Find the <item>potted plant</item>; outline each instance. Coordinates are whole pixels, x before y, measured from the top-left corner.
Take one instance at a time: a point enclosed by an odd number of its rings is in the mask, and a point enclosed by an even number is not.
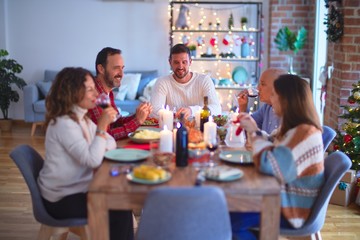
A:
[[[192,44],[193,45],[189,45],[189,47],[188,47],[190,51],[190,57],[195,58],[196,58],[196,45]]]
[[[241,29],[245,31],[247,30],[247,23],[248,21],[246,17],[242,17],[241,20]]]
[[[9,131],[11,129],[12,121],[8,117],[8,111],[11,102],[19,102],[19,95],[17,91],[12,88],[15,84],[21,91],[26,84],[26,83],[23,79],[16,76],[16,74],[21,73],[23,67],[15,60],[6,58],[10,54],[5,50],[0,48],[0,93],[1,91],[0,98],[0,109],[4,118],[0,120],[0,126],[1,130],[5,131]]]
[[[275,43],[277,47],[280,51],[293,51],[295,55],[297,52],[303,48],[306,42],[307,34],[307,30],[303,27],[300,28],[297,33],[291,31],[288,27],[284,27],[279,30],[274,40]],[[293,69],[293,54],[289,55],[289,73],[291,74],[295,74],[295,73]]]

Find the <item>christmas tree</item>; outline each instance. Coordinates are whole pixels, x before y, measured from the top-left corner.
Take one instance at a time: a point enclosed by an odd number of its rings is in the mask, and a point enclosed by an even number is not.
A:
[[[342,132],[339,130],[337,130],[337,136],[334,141],[333,148],[334,151],[339,150],[347,154],[352,161],[352,166],[351,168],[357,171],[360,170],[360,82],[353,84],[353,88],[350,95],[348,99],[349,106],[342,106],[347,112],[339,117],[343,118],[348,120],[342,127]]]

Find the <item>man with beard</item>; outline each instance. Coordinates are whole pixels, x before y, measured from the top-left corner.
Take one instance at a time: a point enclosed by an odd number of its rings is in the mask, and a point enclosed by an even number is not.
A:
[[[180,113],[184,113],[185,118],[195,115],[196,112],[201,110],[204,104],[204,96],[208,96],[208,107],[210,108],[212,115],[216,115],[221,114],[221,107],[215,91],[215,87],[211,79],[208,75],[201,74],[194,72],[190,72],[189,68],[192,62],[189,49],[183,44],[174,45],[170,51],[169,62],[173,73],[169,75],[159,78],[156,82],[153,88],[151,98],[151,102],[153,106],[153,112],[150,114],[154,117],[158,117],[158,111],[166,105],[169,105],[170,109],[176,109],[176,117],[180,117]]]
[[[112,89],[120,87],[122,76],[123,78],[124,61],[120,51],[122,50],[106,47],[99,52],[97,56],[95,65],[96,69],[95,85],[99,94],[104,93],[109,95],[112,107],[118,111],[114,101],[114,97]],[[152,111],[152,106],[148,103],[141,103],[137,109],[134,115],[127,117],[120,117],[108,127],[107,132],[117,140],[127,137],[129,133],[134,132],[146,119]],[[89,116],[96,125],[102,112],[102,108],[98,106],[88,111]]]
[[[259,80],[258,89],[260,101],[264,103],[260,108],[251,115],[257,124],[258,128],[270,134],[279,127],[280,121],[279,117],[275,114],[271,105],[270,97],[272,93],[273,89],[273,83],[278,77],[287,73],[285,70],[273,68],[269,68],[262,73]],[[241,112],[245,112],[247,110],[248,100],[248,90],[244,90],[239,93],[237,98],[238,100],[239,108]]]

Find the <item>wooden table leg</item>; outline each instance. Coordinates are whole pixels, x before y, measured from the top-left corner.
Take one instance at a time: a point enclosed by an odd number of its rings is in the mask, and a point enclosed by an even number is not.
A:
[[[87,205],[88,211],[88,223],[90,230],[90,236],[92,240],[109,240],[109,210],[107,206],[106,199],[106,195],[99,193],[93,193],[89,192],[88,195]]]
[[[261,210],[260,233],[260,239],[263,240],[276,240],[279,238],[280,218],[280,195],[265,195],[263,198],[262,208]]]

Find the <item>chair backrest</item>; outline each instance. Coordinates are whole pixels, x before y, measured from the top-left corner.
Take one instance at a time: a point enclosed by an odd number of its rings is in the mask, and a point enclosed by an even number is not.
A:
[[[340,151],[336,151],[327,156],[324,162],[325,168],[325,181],[319,194],[314,204],[311,214],[306,222],[302,228],[296,229],[280,229],[281,235],[294,236],[301,236],[310,235],[320,231],[325,221],[326,213],[329,201],[336,186],[338,185],[339,181],[346,172],[346,171],[350,169],[352,163],[347,155]]]
[[[324,148],[324,152],[325,152],[332,141],[335,137],[336,135],[336,131],[331,128],[331,127],[324,125],[323,128],[323,133],[322,135]]]
[[[170,187],[158,188],[151,191],[146,200],[138,229],[137,238],[139,240],[153,239],[160,240],[188,240],[199,239],[216,240],[220,239],[224,240],[231,239],[231,231],[230,220],[227,205],[223,191],[216,187],[205,186],[201,187],[173,188]]]
[[[59,227],[80,226],[87,224],[87,219],[67,219],[59,220],[55,219],[48,214],[44,206],[38,185],[37,180],[40,171],[43,166],[44,161],[41,155],[29,145],[18,145],[10,154],[10,156],[13,160],[19,169],[22,174],[29,189],[31,195],[33,211],[35,219],[39,222],[43,224],[55,227]]]

